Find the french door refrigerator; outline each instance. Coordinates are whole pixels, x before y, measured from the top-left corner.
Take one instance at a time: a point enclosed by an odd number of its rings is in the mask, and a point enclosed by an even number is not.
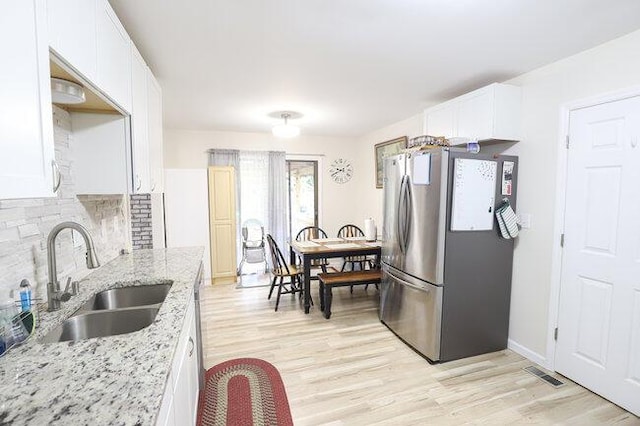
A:
[[[515,210],[517,181],[518,159],[513,156],[474,154],[455,148],[435,148],[387,157],[384,161],[384,207],[380,320],[406,343],[432,362],[452,360],[504,349],[507,345],[513,252],[513,239],[502,238],[495,217],[495,209],[507,200]]]

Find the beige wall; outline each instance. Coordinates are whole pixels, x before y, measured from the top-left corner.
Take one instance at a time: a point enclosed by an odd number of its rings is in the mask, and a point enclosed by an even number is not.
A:
[[[515,251],[510,336],[512,340],[542,357],[551,366],[547,346],[549,326],[548,319],[553,255],[552,250],[559,242],[554,233],[554,222],[557,176],[558,147],[564,143],[564,135],[560,125],[562,106],[566,103],[633,86],[640,85],[640,30],[626,36],[523,75],[508,82],[523,87],[523,137],[521,142],[510,147],[506,152],[520,156],[518,212],[532,214],[532,228],[522,232]]]
[[[284,151],[288,154],[317,155],[322,156],[322,170],[319,171],[322,181],[320,224],[329,235],[334,235],[341,226],[347,223],[362,224],[365,218],[356,207],[360,191],[359,183],[362,172],[359,166],[359,158],[362,154],[356,141],[350,138],[320,137],[302,135],[293,139],[278,139],[267,133],[252,133],[213,131],[204,132],[166,129],[164,140],[164,168],[206,168],[208,160],[207,150],[213,148],[248,150],[277,150]],[[337,184],[331,180],[328,171],[331,162],[340,157],[350,160],[354,165],[354,177],[346,184]]]
[[[563,143],[560,125],[562,106],[569,102],[628,87],[640,85],[640,30],[626,36],[520,76],[507,82],[523,87],[523,137],[519,143],[485,146],[484,151],[502,152],[520,156],[518,199],[518,213],[528,213],[532,215],[531,228],[522,230],[515,249],[510,326],[510,346],[535,361],[548,366],[552,366],[548,344],[548,331],[555,322],[549,323],[553,253],[554,245],[559,243],[554,235],[554,223],[557,176],[558,146]],[[375,143],[403,135],[422,134],[422,113],[371,133],[359,140],[363,151],[372,150]],[[368,185],[363,187],[361,205],[374,205],[378,224],[382,214],[382,193]],[[363,164],[366,180],[373,180],[373,165]]]
[[[360,199],[357,205],[361,216],[368,217],[372,217],[375,221],[378,228],[378,233],[381,234],[382,218],[383,210],[382,203],[383,199],[382,195],[383,191],[375,186],[375,156],[374,146],[379,143],[403,136],[410,138],[419,135],[423,134],[423,114],[419,113],[409,118],[369,133],[359,139],[361,151],[366,154],[361,157],[359,167],[362,171],[358,179],[357,183],[360,190],[359,194]]]

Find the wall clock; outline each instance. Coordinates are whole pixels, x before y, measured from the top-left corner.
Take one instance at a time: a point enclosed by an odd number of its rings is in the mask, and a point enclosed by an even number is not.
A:
[[[353,167],[351,163],[347,160],[342,158],[338,158],[332,162],[329,171],[332,179],[336,182],[341,184],[345,183],[349,181],[353,175]]]

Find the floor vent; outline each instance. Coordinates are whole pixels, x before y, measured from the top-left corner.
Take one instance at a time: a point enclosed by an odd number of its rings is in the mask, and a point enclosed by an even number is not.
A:
[[[524,367],[524,370],[530,373],[551,385],[556,388],[564,385],[564,383],[541,370],[534,366]]]

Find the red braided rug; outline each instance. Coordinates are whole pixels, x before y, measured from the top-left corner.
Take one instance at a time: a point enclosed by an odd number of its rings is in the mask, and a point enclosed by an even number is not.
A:
[[[288,426],[293,424],[289,406],[283,382],[277,369],[269,363],[260,359],[248,358],[238,358],[221,363],[207,370],[205,390],[201,392],[198,411],[198,426],[222,425],[237,426],[263,425],[268,426]]]

